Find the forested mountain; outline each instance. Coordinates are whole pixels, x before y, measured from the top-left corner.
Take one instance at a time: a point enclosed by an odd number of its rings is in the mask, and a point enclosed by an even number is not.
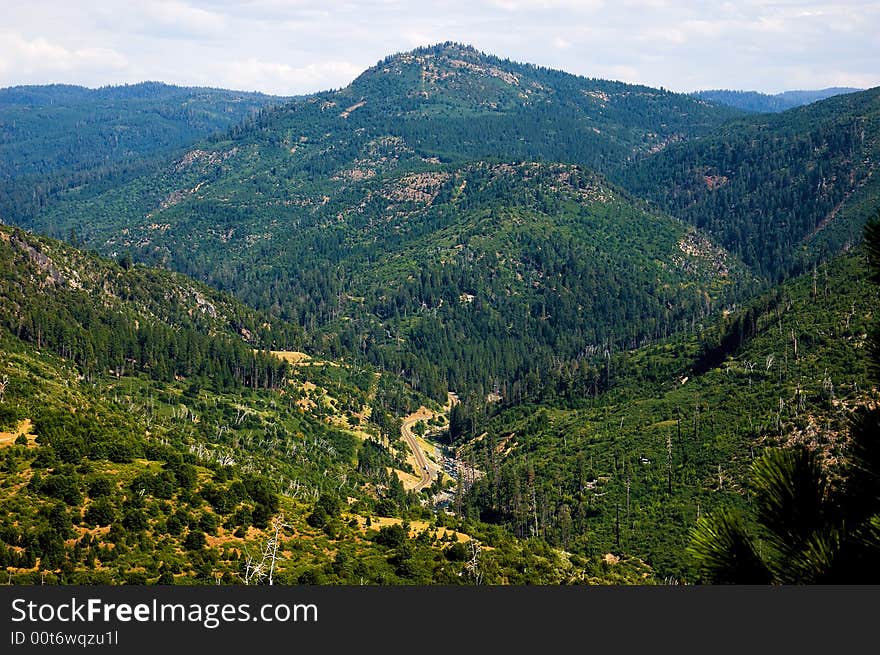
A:
[[[109,190],[92,184],[69,189],[62,206],[22,220],[22,224],[66,238],[73,227],[87,244],[102,246],[108,235],[141,222],[148,214],[190,198],[242,205],[257,212],[268,206],[288,215],[306,215],[317,204],[334,201],[358,183],[391,173],[432,168],[441,163],[530,160],[573,163],[603,171],[639,154],[664,148],[668,143],[707,133],[737,113],[683,95],[615,82],[582,78],[556,71],[500,60],[464,46],[445,44],[387,58],[340,91],[315,94],[265,111],[235,127],[228,134],[200,144],[184,156],[170,159],[154,173]]]
[[[118,232],[108,232],[103,247],[174,267],[301,325],[313,336],[313,347],[335,356],[357,351],[437,399],[445,398],[446,390],[496,386],[551,363],[662,337],[701,317],[752,282],[744,267],[693,229],[649,209],[597,176],[577,167],[554,164],[479,164],[457,167],[434,164],[428,169],[359,179],[351,170],[339,174],[355,181],[332,180],[323,187],[305,183],[286,193],[253,178],[196,182],[201,166],[195,165],[194,192],[160,202],[147,217]],[[120,205],[94,205],[92,228],[100,224],[99,210],[112,219]]]
[[[61,191],[89,184],[97,188],[111,186],[152,170],[162,159],[202,138],[235,125],[258,110],[283,99],[261,94],[216,89],[179,87],[153,82],[93,89],[68,85],[22,86],[0,89],[0,218],[8,222],[21,222],[39,213]]]
[[[254,350],[291,349],[302,342],[301,330],[279,324],[275,329],[258,313],[208,287],[174,273],[132,265],[130,257],[111,262],[13,228],[0,228],[0,323],[17,338],[55,352],[77,364],[87,380],[111,370],[117,375],[142,371],[159,380],[168,381],[181,377],[205,379],[220,389],[230,386],[278,387],[284,376],[284,365],[275,358]]]
[[[448,43],[391,56],[364,72],[352,84],[325,101],[339,103],[339,110],[359,104],[357,111],[347,116],[360,126],[375,125],[376,133],[400,137],[420,155],[448,161],[481,159],[542,160],[577,163],[602,172],[637,153],[662,149],[669,143],[707,133],[739,112],[706,103],[687,95],[613,81],[576,76],[555,70],[500,59],[468,47]]]
[[[254,120],[184,154],[156,173],[99,194],[87,187],[69,192],[63,203],[40,214],[29,225],[65,237],[70,233],[111,255],[129,251],[136,259],[166,265],[236,294],[248,302],[327,337],[314,340],[314,347],[332,355],[359,351],[376,364],[400,372],[419,389],[441,400],[449,388],[499,386],[559,357],[570,358],[657,338],[706,313],[750,280],[743,267],[696,232],[652,210],[582,167],[584,163],[601,167],[710,130],[732,114],[688,97],[619,83],[587,79],[492,58],[467,47],[449,44],[387,58],[339,92],[319,94],[264,112]]]
[[[705,230],[720,244],[739,257],[757,273],[773,279],[808,269],[815,263],[860,240],[862,227],[880,201],[880,178],[875,173],[880,162],[880,87],[861,92],[843,95],[778,114],[756,116],[732,121],[708,136],[672,146],[622,169],[612,177],[636,195],[648,198],[673,215]]]
[[[259,147],[259,158],[252,162],[263,175],[273,168],[292,177],[317,180],[358,164],[368,147],[380,158],[395,143],[398,151],[388,152],[381,170],[420,163],[423,159],[450,161],[533,159],[577,163],[602,171],[635,154],[662,148],[669,143],[707,133],[740,111],[715,106],[686,95],[612,81],[582,78],[558,71],[497,59],[466,46],[448,43],[388,57],[339,91],[320,93],[277,106],[234,128],[230,136],[237,147]],[[94,154],[56,148],[65,154],[86,159]],[[92,195],[102,189],[76,189],[78,194]],[[86,102],[82,109],[99,113],[101,107],[90,108]],[[223,169],[226,177],[236,175],[234,170]]]
[[[490,526],[435,515],[420,506],[417,494],[406,492],[393,470],[405,468],[396,418],[388,412],[403,391],[398,382],[369,368],[313,360],[297,365],[252,348],[256,343],[295,338],[299,331],[269,322],[234,300],[176,274],[117,264],[20,230],[0,229],[0,484],[0,562],[14,583],[265,583],[266,571],[253,573],[261,552],[277,526],[281,539],[275,583],[467,583],[467,541],[476,538],[493,548],[480,559],[481,575],[490,583],[622,582],[644,580],[651,570],[636,560],[610,570],[596,558],[570,557],[541,543],[521,543]],[[519,565],[526,560],[536,566],[526,574]]]
[[[772,112],[781,112],[796,107],[808,104],[838,95],[857,92],[863,89],[844,87],[834,87],[818,90],[799,90],[787,91],[775,94],[766,94],[754,91],[728,90],[724,89],[697,91],[692,94],[701,99],[721,104],[746,111],[763,113]]]
[[[464,401],[450,418],[461,456],[486,473],[472,486],[464,504],[467,514],[504,525],[520,536],[539,535],[574,552],[591,553],[626,551],[650,561],[659,576],[694,581],[693,563],[686,555],[689,532],[699,517],[717,508],[745,508],[750,501],[749,466],[767,447],[806,447],[833,468],[843,457],[854,408],[877,401],[869,373],[868,333],[874,329],[878,295],[861,248],[769,292],[750,303],[710,323],[698,334],[623,353],[593,365],[609,372],[611,392],[594,394],[592,381],[598,371],[564,366],[543,373],[532,401],[500,408]]]

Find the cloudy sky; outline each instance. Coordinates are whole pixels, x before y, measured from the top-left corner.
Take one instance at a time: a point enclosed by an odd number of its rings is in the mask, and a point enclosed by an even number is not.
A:
[[[714,88],[754,89],[766,92],[834,86],[870,87],[880,85],[880,4],[877,0],[832,2],[801,0],[682,1],[678,0],[447,0],[438,3],[404,0],[138,0],[3,0],[0,22],[0,86],[57,82],[96,86],[154,80],[183,85],[213,86],[288,95],[341,87],[386,55],[447,40],[470,44],[487,53],[579,74],[641,83],[681,91]]]

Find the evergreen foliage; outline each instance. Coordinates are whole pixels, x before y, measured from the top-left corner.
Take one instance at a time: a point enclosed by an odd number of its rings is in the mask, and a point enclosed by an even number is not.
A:
[[[7,221],[23,222],[37,215],[66,191],[85,185],[106,189],[146,173],[171,154],[199,139],[230,127],[254,112],[282,99],[260,94],[215,89],[178,87],[154,82],[89,89],[72,85],[20,86],[0,89],[0,215]]]
[[[693,96],[712,102],[751,112],[758,112],[762,113],[783,111],[838,95],[857,92],[861,89],[845,87],[835,87],[812,91],[787,91],[771,95],[752,91],[718,90],[708,90],[695,92]]]
[[[721,245],[738,256],[758,274],[774,280],[809,270],[813,265],[860,241],[862,228],[880,201],[880,179],[874,174],[880,158],[880,88],[848,94],[778,114],[734,120],[707,137],[673,145],[620,170],[611,177],[639,196],[648,198],[673,215],[705,230]]]
[[[880,413],[876,406],[858,408],[851,421],[841,463],[823,465],[816,452],[802,446],[791,450],[771,450],[755,461],[750,468],[753,515],[748,523],[738,515],[722,512],[701,519],[692,531],[689,552],[696,562],[701,580],[712,583],[847,584],[877,582],[880,578],[880,541],[877,530],[880,520]],[[877,256],[880,246],[880,217],[879,213],[866,228],[866,245],[875,278],[880,272]],[[873,374],[876,382],[878,342],[876,322],[870,344]]]

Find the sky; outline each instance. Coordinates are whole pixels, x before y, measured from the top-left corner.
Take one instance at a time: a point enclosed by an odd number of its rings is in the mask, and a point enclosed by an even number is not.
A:
[[[67,83],[94,87],[152,80],[187,86],[206,86],[291,95],[342,87],[387,55],[445,41],[464,43],[500,57],[560,69],[574,74],[645,84],[681,92],[717,88],[755,90],[768,93],[839,86],[866,88],[880,85],[880,4],[879,0],[831,2],[802,0],[681,1],[677,0],[447,0],[438,3],[413,0],[238,0],[3,0],[0,21],[0,87],[24,84]]]

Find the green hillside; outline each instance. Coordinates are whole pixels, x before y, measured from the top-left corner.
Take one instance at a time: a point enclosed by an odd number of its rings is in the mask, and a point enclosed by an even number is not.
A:
[[[273,580],[286,583],[456,584],[474,582],[464,565],[472,559],[467,542],[476,538],[485,549],[479,559],[479,578],[490,583],[649,582],[651,570],[636,559],[614,565],[552,549],[541,541],[519,542],[490,526],[434,514],[423,507],[417,494],[405,491],[394,470],[408,470],[397,417],[387,410],[412,411],[414,395],[367,366],[307,359],[297,366],[252,348],[298,336],[227,297],[176,274],[114,263],[49,240],[4,227],[0,232],[2,318],[0,332],[0,562],[13,583],[266,583],[266,570],[248,577],[278,527],[279,560]]]
[[[74,190],[26,225],[66,238],[70,234],[109,255],[129,253],[137,260],[177,269],[305,329],[315,351],[331,356],[359,352],[380,367],[400,372],[410,384],[440,401],[448,389],[488,391],[522,381],[529,372],[590,351],[633,347],[678,331],[734,299],[742,300],[759,284],[796,272],[858,241],[861,226],[876,197],[876,90],[840,96],[780,115],[734,119],[732,113],[687,96],[587,78],[501,60],[453,43],[388,57],[341,90],[309,96],[272,109],[165,164],[160,170],[101,193],[89,185]],[[685,238],[682,226],[643,205],[640,196],[704,231],[733,258],[697,232]],[[582,167],[611,171],[630,193],[614,188]]]
[[[838,95],[857,92],[864,89],[846,87],[834,87],[818,90],[799,90],[787,91],[775,94],[768,94],[752,91],[721,90],[723,89],[697,91],[692,94],[698,98],[732,107],[746,111],[763,113],[772,112],[780,112]]]
[[[676,145],[645,158],[611,176],[638,196],[648,198],[668,212],[707,231],[720,244],[736,254],[757,273],[772,278],[802,271],[861,239],[861,228],[878,205],[880,179],[875,173],[880,157],[880,88],[843,95],[778,114],[757,116],[733,121],[707,137]]]
[[[111,202],[102,197],[82,207],[93,232],[112,221],[100,234],[101,248],[178,269],[304,327],[311,335],[324,334],[313,346],[333,356],[358,351],[387,370],[402,371],[410,384],[440,400],[448,389],[458,390],[522,376],[558,356],[571,357],[584,350],[635,344],[678,330],[683,323],[708,312],[751,284],[749,273],[736,260],[682,223],[649,209],[587,170],[559,164],[476,164],[460,167],[424,163],[419,171],[370,176],[353,170],[314,184],[279,175],[268,187],[257,172],[263,161],[256,146],[237,152],[216,165],[230,172],[216,176],[203,163],[191,163],[189,190],[157,202],[147,214],[123,229],[115,220],[129,203],[122,193]],[[223,159],[219,151],[207,156]]]
[[[853,410],[877,401],[866,354],[878,299],[861,244],[864,221],[877,210],[880,89],[842,95],[777,114],[750,115],[687,95],[573,75],[492,57],[466,46],[448,43],[389,56],[342,89],[289,100],[150,84],[93,91],[70,87],[26,87],[0,92],[0,215],[20,227],[0,227],[0,528],[0,558],[13,582],[268,582],[252,571],[277,528],[283,559],[274,573],[280,583],[469,584],[692,582],[704,579],[686,549],[697,518],[731,508],[749,515],[752,463],[771,447],[805,446],[834,471],[844,455]],[[427,467],[409,454],[410,427],[450,446],[427,457],[448,473],[417,493]]]
[[[695,575],[685,554],[689,531],[699,516],[723,506],[745,507],[749,498],[747,467],[767,446],[807,445],[832,465],[841,455],[852,409],[875,397],[868,374],[866,338],[876,318],[877,291],[870,278],[863,252],[843,257],[785,285],[709,325],[694,336],[620,354],[607,362],[598,360],[592,368],[562,365],[535,385],[542,391],[528,403],[492,411],[481,421],[479,409],[463,407],[475,418],[473,430],[466,414],[451,417],[460,454],[486,475],[478,479],[468,494],[465,513],[504,525],[516,535],[537,534],[578,553],[626,551],[648,560],[660,577],[694,581]],[[608,367],[612,390],[597,394],[592,382]]]
[[[129,203],[115,219],[122,224],[139,219],[169,194],[190,188],[192,164],[210,169],[211,177],[203,181],[206,193],[216,183],[257,184],[277,201],[303,202],[315,194],[292,193],[307,182],[318,183],[333,197],[351,182],[392,170],[422,166],[438,161],[459,163],[476,160],[539,160],[575,163],[603,171],[636,154],[660,149],[669,143],[707,133],[740,112],[716,106],[685,95],[611,81],[584,78],[561,72],[499,59],[462,45],[448,43],[391,56],[369,69],[343,90],[314,94],[266,110],[230,131],[231,140],[203,141],[198,150],[163,171],[124,190]],[[99,187],[71,188],[70,209],[33,219],[32,226],[60,231],[76,225],[77,202],[106,190]],[[89,149],[63,153],[69,156],[94,157]],[[98,229],[112,227],[101,220]]]
[[[63,191],[88,185],[97,192],[151,171],[161,160],[200,139],[239,123],[259,110],[282,99],[260,94],[215,89],[178,87],[152,82],[92,89],[68,85],[22,86],[0,89],[0,217],[7,222],[26,222],[38,215]]]
[[[713,130],[736,113],[680,94],[577,76],[499,59],[458,44],[448,43],[388,57],[343,89],[302,98],[271,109],[166,163],[157,171],[104,191],[89,185],[74,189],[24,226],[63,238],[71,236],[114,257],[129,252],[136,260],[169,267],[227,291],[281,319],[297,323],[314,337],[313,349],[333,357],[358,351],[376,365],[402,373],[410,385],[440,401],[449,389],[486,388],[524,377],[529,369],[591,349],[630,346],[667,334],[753,285],[747,271],[700,235],[640,204],[582,167],[609,168],[613,164]]]
[[[401,138],[420,155],[450,161],[485,159],[559,161],[584,165],[601,172],[638,153],[664,148],[669,143],[707,133],[740,112],[701,101],[692,97],[639,85],[576,76],[560,71],[501,59],[458,44],[447,43],[387,57],[326,101],[337,103],[339,109],[361,105],[345,119],[356,125]]]

